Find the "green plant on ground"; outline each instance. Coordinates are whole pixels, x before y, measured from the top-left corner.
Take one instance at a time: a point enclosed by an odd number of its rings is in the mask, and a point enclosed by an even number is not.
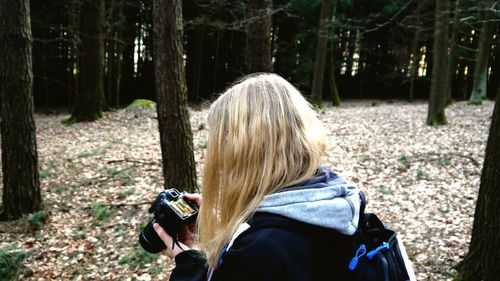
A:
[[[93,206],[93,222],[96,223],[99,221],[103,221],[109,218],[110,217],[110,213],[107,207],[99,204]]]
[[[59,165],[58,161],[57,161],[54,159],[49,159],[47,160],[43,159],[45,160],[40,160],[41,166],[41,170],[39,174],[40,178],[41,179],[45,179],[54,175],[54,171]]]
[[[13,250],[16,247],[11,247],[7,249],[0,249],[0,280],[14,280],[17,276],[20,268],[23,261],[26,257],[27,253],[23,251]]]
[[[89,151],[83,152],[77,155],[78,158],[83,158],[92,157],[96,156],[103,155],[106,153],[106,148],[96,148]]]
[[[127,198],[129,196],[134,194],[135,192],[135,188],[133,187],[132,187],[125,189],[125,190],[118,193],[118,197],[121,199]]]
[[[45,211],[40,211],[29,215],[28,217],[28,221],[29,225],[36,229],[41,229],[45,223],[49,215],[49,212]]]
[[[71,236],[74,240],[84,239],[88,236],[87,235],[86,233],[82,231],[77,229],[73,229]]]
[[[130,185],[133,181],[133,176],[130,174],[135,172],[135,169],[123,169],[125,170],[121,170],[121,172],[118,177],[118,180],[122,186]]]
[[[154,277],[154,276],[158,276],[162,272],[163,268],[159,266],[156,266],[152,267],[149,271],[150,275]]]
[[[439,158],[438,161],[438,165],[441,166],[447,166],[451,164],[451,159],[449,158]]]
[[[128,266],[129,269],[135,269],[139,268],[141,269],[145,268],[147,264],[153,264],[157,260],[159,256],[154,254],[149,253],[147,252],[138,245],[135,245],[133,249],[127,254],[119,259],[119,264]]]
[[[106,169],[105,169],[107,174],[111,176],[114,176],[120,174],[123,170],[118,167],[114,166],[109,166],[111,167],[106,167]]]
[[[62,124],[66,126],[70,126],[74,124],[78,123],[76,119],[72,118],[67,118],[69,119],[65,119],[61,121]]]
[[[203,141],[199,141],[197,145],[198,149],[206,149],[208,145],[208,140],[201,140]]]
[[[417,170],[416,177],[418,180],[427,179],[428,179],[428,175],[425,171],[421,170]]]
[[[410,156],[404,155],[400,157],[399,160],[406,168],[410,168],[412,161]]]
[[[393,195],[395,191],[395,190],[390,187],[384,186],[379,186],[375,189],[377,189],[377,191],[385,195]]]

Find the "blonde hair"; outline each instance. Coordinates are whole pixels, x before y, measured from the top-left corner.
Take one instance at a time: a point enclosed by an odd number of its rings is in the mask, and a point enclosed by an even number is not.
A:
[[[275,74],[262,73],[245,77],[220,96],[211,106],[208,118],[209,133],[202,188],[203,203],[200,211],[198,224],[199,238],[206,250],[209,267],[216,268],[223,245],[228,243],[234,231],[253,214],[265,195],[275,192],[285,187],[302,182],[314,175],[321,163],[326,147],[326,136],[322,125],[311,105],[305,100],[299,91],[283,78]]]

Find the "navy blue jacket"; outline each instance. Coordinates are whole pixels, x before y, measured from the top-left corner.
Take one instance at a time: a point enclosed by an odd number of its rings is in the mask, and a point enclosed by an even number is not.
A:
[[[353,235],[358,227],[360,208],[359,190],[330,169],[322,167],[314,177],[296,186],[289,187],[265,197],[248,223],[250,227],[238,236],[227,252],[222,255],[222,264],[213,273],[211,281],[256,280],[314,281],[319,280],[350,280],[348,269],[349,262],[355,249]],[[201,252],[190,250],[176,255],[176,265],[170,277],[171,281],[182,281],[207,280],[207,271],[206,260]]]
[[[230,281],[234,280],[245,281],[267,280],[298,281],[343,280],[350,280],[348,266],[354,246],[352,236],[343,235],[334,230],[315,226],[300,222],[278,215],[266,213],[257,213],[249,222],[251,227],[240,235],[235,241],[232,247],[222,256],[222,264],[213,274],[211,281]],[[207,280],[207,271],[206,260],[202,253],[198,251],[190,250],[179,254],[176,258],[176,266],[171,275],[170,280],[175,281],[196,281]]]

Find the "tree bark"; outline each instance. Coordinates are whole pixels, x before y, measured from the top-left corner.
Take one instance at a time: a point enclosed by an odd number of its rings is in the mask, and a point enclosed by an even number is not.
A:
[[[476,55],[476,60],[474,69],[473,84],[471,96],[469,100],[469,104],[481,104],[483,99],[485,99],[487,95],[488,67],[489,60],[492,43],[492,39],[494,26],[494,22],[490,20],[493,18],[493,12],[489,9],[493,9],[494,0],[486,0],[485,5],[486,10],[483,24],[482,25],[478,47]]]
[[[416,20],[416,26],[412,44],[411,51],[413,62],[409,71],[410,75],[410,87],[408,97],[408,101],[411,102],[414,100],[415,82],[417,75],[417,71],[419,67],[419,63],[420,59],[419,54],[420,54],[419,45],[421,29],[422,29],[421,24],[420,13],[423,4],[419,0],[416,10],[415,14]]]
[[[435,15],[435,26],[433,52],[433,62],[430,94],[427,120],[427,124],[432,126],[437,125],[442,125],[447,123],[447,119],[445,113],[447,86],[448,88],[447,77],[448,53],[448,18],[449,0],[436,0]]]
[[[326,59],[328,42],[329,30],[331,19],[332,10],[331,5],[331,0],[322,0],[319,25],[318,38],[316,48],[316,53],[312,87],[311,94],[311,99],[312,103],[317,105],[321,107],[321,103],[324,83],[325,63]]]
[[[290,15],[290,12],[285,10],[284,12],[275,14],[273,18],[274,23],[277,30],[276,46],[275,61],[273,65],[274,72],[291,81],[294,72],[297,66],[297,56],[298,52],[296,36],[298,32],[299,21],[297,17]],[[282,1],[273,1],[279,7],[286,5],[287,4]]]
[[[247,69],[248,73],[261,72],[269,72],[272,70],[271,51],[271,17],[270,12],[272,5],[272,0],[246,0],[246,20],[248,21],[246,29],[247,43]]]
[[[193,149],[193,141],[187,104],[187,90],[185,78],[183,54],[183,35],[182,4],[181,0],[153,0],[153,9],[155,64],[157,107],[163,165],[164,182],[165,188],[172,187],[191,192],[197,191],[196,173]]]
[[[106,48],[107,57],[106,66],[107,100],[110,106],[118,107],[120,104],[120,89],[121,71],[122,61],[123,43],[124,15],[123,10],[124,0],[113,0],[110,8],[108,21],[105,25],[109,27],[106,33],[107,49]]]
[[[457,64],[457,52],[456,47],[458,43],[458,33],[460,14],[460,0],[456,0],[455,5],[453,20],[451,31],[452,32],[450,41],[449,50],[449,61],[447,71],[447,81],[448,87],[446,97],[446,104],[448,105],[452,103],[453,97],[453,87]]]
[[[123,44],[121,53],[122,59],[120,81],[120,96],[125,97],[135,97],[134,93],[136,88],[135,65],[134,59],[135,51],[135,40],[137,36],[138,38],[136,25],[139,21],[138,16],[139,3],[135,1],[124,1],[123,11],[125,19],[124,25],[124,29],[122,33],[122,40]]]
[[[327,55],[328,59],[327,71],[328,75],[330,97],[332,101],[332,106],[340,106],[340,98],[337,86],[336,80],[336,76],[335,59],[334,61],[335,55],[335,45],[332,43],[329,44],[330,47]]]
[[[32,60],[32,40],[29,1],[24,0],[18,1],[0,1],[0,62],[1,136],[3,183],[3,211],[0,218],[11,220],[19,218],[24,214],[30,213],[42,209],[42,203],[39,179],[36,134],[32,89],[33,83]]]
[[[497,95],[487,143],[478,197],[475,212],[471,240],[468,254],[461,263],[457,266],[459,278],[456,280],[466,281],[473,280],[496,281],[500,275],[500,212],[500,190],[499,186],[500,180],[500,94]]]
[[[188,101],[193,104],[196,105],[200,104],[201,101],[200,96],[200,86],[201,74],[203,59],[204,28],[204,27],[198,25],[195,29],[190,32],[190,35],[187,40],[187,50],[186,75],[188,91]]]
[[[87,121],[93,121],[101,117],[104,106],[104,88],[103,84],[104,74],[104,44],[103,40],[104,34],[104,0],[84,0],[82,8],[81,38],[82,44],[82,51],[80,67],[80,90],[76,98],[76,102],[73,109],[71,120],[78,122]]]
[[[340,98],[337,86],[336,78],[335,55],[336,46],[335,41],[336,43],[335,30],[333,26],[329,32],[335,38],[329,42],[329,56],[328,54],[329,59],[328,63],[329,63],[328,71],[329,75],[330,95],[332,100],[332,106],[340,106]],[[337,12],[337,0],[332,0],[332,22],[334,22]]]
[[[79,77],[78,73],[73,70],[79,69],[80,43],[80,30],[79,26],[81,5],[80,0],[71,0],[69,4],[67,17],[68,19],[67,27],[68,31],[68,37],[70,38],[69,47],[69,59],[70,65],[68,73],[68,83],[67,104],[67,108],[72,109],[76,94],[78,96],[78,77]]]

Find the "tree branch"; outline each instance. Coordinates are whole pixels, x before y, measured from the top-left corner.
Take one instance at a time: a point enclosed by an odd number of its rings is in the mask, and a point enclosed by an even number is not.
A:
[[[360,36],[364,35],[364,34],[379,30],[380,29],[389,24],[407,8],[413,1],[414,0],[410,0],[397,12],[387,21],[385,23],[379,24],[374,28],[370,29],[367,29],[362,32],[361,32]]]

